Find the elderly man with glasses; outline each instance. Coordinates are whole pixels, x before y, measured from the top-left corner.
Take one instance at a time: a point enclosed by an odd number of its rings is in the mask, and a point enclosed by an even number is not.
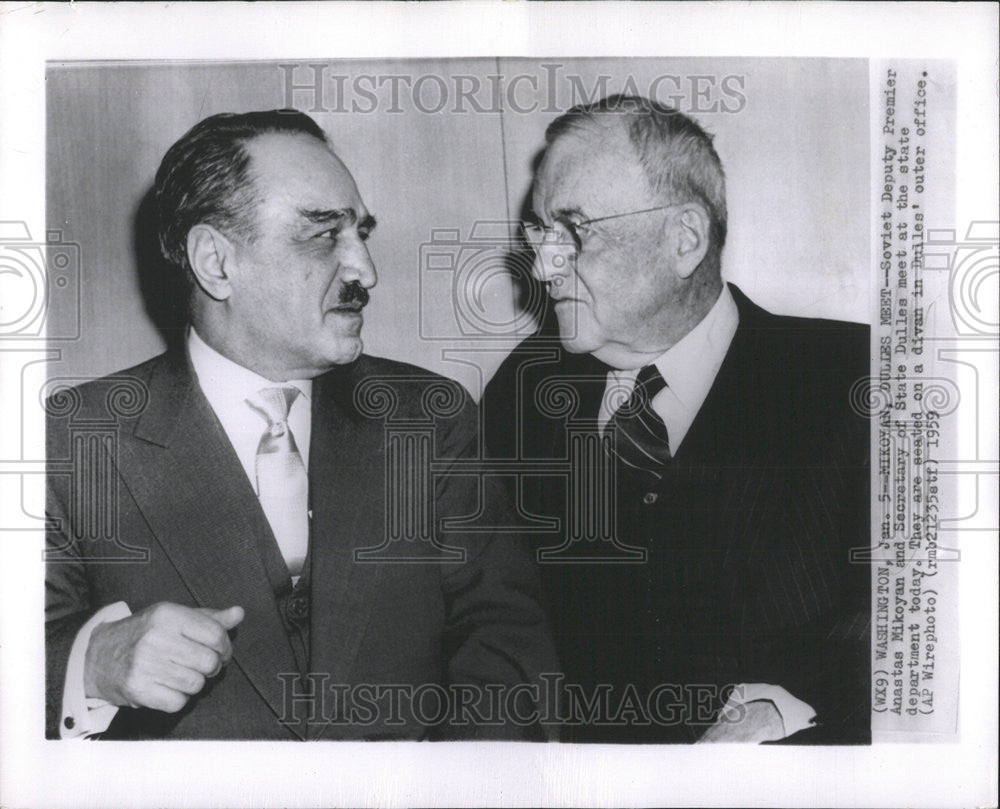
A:
[[[533,276],[547,288],[558,327],[558,341],[547,324],[512,352],[488,386],[482,404],[487,444],[496,457],[539,462],[538,474],[522,474],[512,492],[526,521],[555,527],[539,531],[537,552],[551,621],[563,667],[565,740],[618,742],[771,741],[862,744],[870,740],[869,653],[869,436],[867,419],[850,406],[853,385],[868,376],[869,328],[858,324],[775,316],[756,305],[721,276],[727,222],[724,173],[710,136],[691,118],[645,98],[616,96],[574,108],[550,124],[522,237],[534,251]]]

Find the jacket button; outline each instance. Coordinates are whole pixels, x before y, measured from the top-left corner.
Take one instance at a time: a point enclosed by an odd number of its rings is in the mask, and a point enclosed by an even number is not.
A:
[[[73,729],[75,725],[75,719],[71,716],[67,716],[64,720],[64,724],[67,729]]]
[[[298,596],[293,598],[289,601],[288,610],[291,617],[296,618],[304,618],[308,612],[308,604],[306,598],[303,596]]]
[[[650,505],[656,502],[658,498],[658,494],[654,492],[647,492],[643,497],[643,503],[649,505]]]

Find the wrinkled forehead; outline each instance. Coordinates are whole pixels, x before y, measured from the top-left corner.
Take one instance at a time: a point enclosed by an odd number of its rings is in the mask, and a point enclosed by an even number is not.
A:
[[[533,206],[536,214],[548,217],[567,211],[576,211],[589,218],[631,209],[648,201],[650,192],[646,176],[625,130],[619,125],[588,124],[563,134],[548,146],[536,174],[533,191]]]
[[[367,212],[353,177],[345,165],[327,145],[309,135],[280,133],[257,136],[246,145],[251,158],[250,171],[262,206],[276,213],[276,209],[354,209],[361,219]]]

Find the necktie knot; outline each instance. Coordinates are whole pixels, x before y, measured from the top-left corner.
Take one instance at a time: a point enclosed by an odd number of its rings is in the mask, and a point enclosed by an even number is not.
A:
[[[291,386],[276,386],[263,388],[257,392],[256,396],[251,398],[251,404],[253,404],[265,414],[268,419],[269,423],[282,423],[287,421],[287,417],[292,404],[300,392],[297,387]]]
[[[627,400],[616,409],[612,418],[618,421],[634,418],[650,407],[653,398],[668,385],[654,364],[642,368],[636,378],[634,387]]]
[[[661,391],[666,387],[666,383],[656,365],[649,365],[642,368],[636,378],[636,390],[646,401],[650,401]]]
[[[288,431],[287,420],[290,409],[299,392],[298,388],[291,386],[277,386],[260,389],[256,395],[247,400],[250,405],[262,413],[268,420],[268,430],[271,438],[278,438],[284,435]]]

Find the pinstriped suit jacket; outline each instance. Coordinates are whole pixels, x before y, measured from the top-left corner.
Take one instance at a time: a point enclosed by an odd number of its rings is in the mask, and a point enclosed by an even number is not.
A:
[[[71,644],[81,625],[99,607],[123,599],[134,612],[160,601],[217,608],[241,604],[247,615],[233,633],[233,662],[178,714],[122,708],[106,738],[300,739],[305,738],[422,738],[433,733],[421,716],[366,705],[351,723],[328,687],[448,684],[518,684],[555,668],[551,642],[537,598],[537,577],[527,552],[514,538],[485,531],[440,533],[443,519],[478,514],[485,526],[509,523],[503,492],[477,491],[475,477],[440,474],[450,459],[473,457],[478,448],[475,409],[460,386],[416,367],[366,356],[317,378],[314,383],[310,475],[311,525],[308,671],[304,672],[287,633],[276,589],[287,574],[264,514],[231,445],[196,383],[185,352],[175,352],[51,398],[48,425],[48,559],[46,577],[47,736],[57,738],[64,677]],[[391,543],[377,562],[358,563],[355,552],[376,549],[388,536],[390,518],[407,519],[392,509],[393,482],[387,477],[387,430],[415,428],[429,435],[438,475],[407,477],[418,506],[411,519],[426,519],[437,542],[464,552],[465,563],[450,561],[425,541]],[[309,705],[291,702],[287,676],[311,673],[326,698]],[[522,738],[535,730],[509,726],[455,731]],[[385,563],[399,554],[422,557],[414,563]],[[294,694],[309,691],[310,681],[298,681]]]
[[[670,699],[665,723],[603,725],[589,721],[564,730],[564,739],[587,741],[692,741],[713,717],[695,704],[708,700],[717,710],[730,684],[760,682],[781,685],[817,710],[821,728],[804,732],[798,741],[864,742],[870,738],[868,685],[870,574],[863,552],[869,545],[869,423],[850,406],[851,385],[869,374],[869,328],[855,324],[774,316],[762,310],[731,285],[739,309],[740,325],[709,395],[661,482],[625,475],[615,485],[619,541],[648,553],[644,564],[543,564],[540,568],[553,632],[568,682],[582,684],[585,694],[607,684],[619,695],[631,685],[641,697],[666,684]],[[522,343],[505,362],[487,388],[482,407],[488,446],[499,457],[567,458],[569,432],[595,423],[607,369],[588,355],[569,355],[539,335]],[[530,513],[573,520],[566,507],[572,496],[562,480],[537,476],[523,481],[520,504]],[[544,390],[558,379],[569,380],[579,404],[572,413],[555,415],[541,406]],[[608,542],[578,542],[572,549],[576,555],[607,555]],[[539,545],[558,546],[561,536],[538,534]]]

